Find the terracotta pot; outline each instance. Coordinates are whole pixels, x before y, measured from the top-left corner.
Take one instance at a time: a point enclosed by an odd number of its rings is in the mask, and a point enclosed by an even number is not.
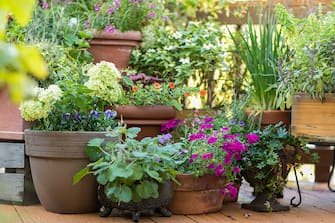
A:
[[[158,105],[156,106],[140,106],[127,105],[123,106],[113,106],[113,108],[117,113],[117,118],[123,120],[123,122],[127,124],[127,127],[140,127],[141,131],[137,139],[141,139],[145,137],[153,137],[159,135],[161,132],[161,124],[165,123],[168,120],[174,118],[176,115],[176,110],[171,106]]]
[[[29,123],[24,121],[21,116],[18,107],[18,105],[16,105],[11,101],[7,87],[3,87],[5,88],[0,89],[0,100],[1,104],[0,109],[0,139],[9,140],[23,140],[24,138],[24,129],[29,128]]]
[[[291,122],[291,110],[279,111],[281,110],[267,110],[263,112],[261,116],[262,117],[261,122],[261,129],[264,129],[267,125],[276,124],[281,121],[283,122],[287,130],[291,129],[290,128]],[[252,115],[252,111],[246,111],[247,118],[248,117]],[[255,117],[255,121],[257,125],[258,124],[259,116],[260,115],[256,115]]]
[[[225,182],[223,178],[219,178],[213,175],[206,175],[196,178],[190,174],[181,174],[176,176],[177,181],[182,185],[174,184],[174,195],[172,200],[169,206],[169,210],[174,214],[199,214],[212,213],[217,212],[221,210],[224,197],[221,192],[221,190],[224,186]]]
[[[128,67],[128,63],[130,59],[130,54],[133,47],[139,46],[142,39],[142,36],[140,32],[136,31],[121,32],[117,30],[112,33],[104,32],[100,32],[93,35],[94,38],[90,41],[90,45],[89,52],[93,55],[94,59],[94,63],[97,63],[104,60],[104,61],[113,62],[118,69],[124,69]]]
[[[29,157],[34,185],[39,199],[44,208],[48,211],[59,213],[81,213],[98,211],[99,204],[97,198],[97,184],[93,175],[86,176],[76,185],[72,185],[72,179],[75,173],[87,165],[89,161],[84,151],[87,143],[90,139],[97,137],[104,138],[104,132],[75,132],[39,131],[25,130],[25,143],[26,153]]]

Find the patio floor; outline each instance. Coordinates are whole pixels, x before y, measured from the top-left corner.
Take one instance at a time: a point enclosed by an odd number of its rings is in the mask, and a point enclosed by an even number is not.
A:
[[[204,223],[208,222],[213,223],[219,222],[250,223],[284,223],[288,222],[292,223],[301,222],[307,223],[328,222],[335,222],[335,193],[330,192],[327,188],[326,184],[304,183],[301,185],[302,189],[302,204],[296,208],[292,208],[287,212],[265,213],[259,213],[251,211],[245,209],[241,209],[240,204],[252,200],[251,189],[245,182],[241,187],[238,202],[224,204],[222,210],[218,213],[202,215],[174,215],[168,218],[162,217],[141,217],[140,223],[168,223],[172,222],[181,223]],[[131,222],[131,218],[119,217],[115,217],[103,218],[99,217],[97,213],[70,215],[56,214],[45,211],[41,205],[24,206],[0,204],[0,223],[104,223],[111,222],[116,223]],[[289,204],[291,198],[297,195],[296,189],[293,183],[289,183],[284,192],[284,199],[280,199],[281,203],[285,204]]]

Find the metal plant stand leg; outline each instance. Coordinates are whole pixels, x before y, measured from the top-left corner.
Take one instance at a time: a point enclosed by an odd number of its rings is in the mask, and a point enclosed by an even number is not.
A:
[[[294,207],[298,207],[301,203],[302,202],[302,198],[300,188],[298,179],[296,171],[296,167],[294,165],[293,167],[295,176],[298,192],[299,196],[299,200],[298,203],[296,203],[292,202],[296,199],[296,196],[295,196],[290,200],[290,204]]]
[[[335,148],[333,151],[333,161],[332,168],[329,175],[328,182],[328,187],[331,192],[335,192],[335,188],[332,188],[331,185],[331,181],[334,173],[335,165]]]

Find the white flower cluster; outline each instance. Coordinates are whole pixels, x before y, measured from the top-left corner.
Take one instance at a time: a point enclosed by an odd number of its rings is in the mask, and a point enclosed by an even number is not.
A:
[[[36,87],[33,91],[34,97],[33,99],[29,99],[22,102],[19,108],[21,112],[21,116],[27,121],[34,121],[39,119],[48,117],[48,115],[52,110],[54,106],[54,105],[62,96],[62,90],[56,85],[51,85],[46,89]]]
[[[90,78],[85,84],[88,88],[94,91],[94,95],[112,104],[118,101],[122,96],[122,87],[119,82],[120,78],[121,78],[121,74],[114,64],[106,61],[101,61],[88,70],[86,75]]]

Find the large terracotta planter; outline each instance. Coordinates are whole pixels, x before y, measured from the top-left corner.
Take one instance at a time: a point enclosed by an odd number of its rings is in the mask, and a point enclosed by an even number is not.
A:
[[[140,32],[136,31],[121,32],[116,30],[112,33],[104,32],[100,32],[93,35],[94,38],[90,41],[90,45],[89,52],[93,55],[94,59],[94,63],[97,63],[101,61],[106,61],[114,63],[118,69],[124,69],[128,67],[128,63],[130,59],[130,54],[133,47],[139,46],[142,39],[142,36]]]
[[[170,205],[169,206],[169,210],[174,214],[199,214],[212,213],[220,211],[223,203],[224,197],[220,190],[225,186],[225,182],[223,178],[219,178],[214,175],[206,175],[196,178],[190,174],[181,174],[176,176],[177,181],[180,182],[180,185],[174,184],[174,195]]]
[[[261,115],[257,115],[253,118],[255,118],[255,124],[258,124],[259,122],[259,117],[261,117],[260,123],[261,125],[261,129],[263,129],[268,125],[276,124],[281,121],[282,122],[283,122],[287,130],[291,129],[290,128],[291,122],[291,110],[279,111],[281,110],[265,110]],[[246,111],[246,115],[249,117],[253,113],[250,111]]]
[[[59,213],[81,213],[98,211],[99,204],[97,198],[97,184],[94,176],[90,175],[84,178],[77,184],[73,186],[72,179],[74,174],[87,165],[89,161],[84,151],[88,141],[92,138],[99,137],[104,139],[104,132],[68,132],[46,131],[41,131],[25,130],[25,143],[26,153],[29,157],[34,185],[40,202],[47,211]]]
[[[117,119],[123,120],[123,122],[127,124],[127,127],[140,127],[141,131],[137,139],[141,139],[145,137],[153,137],[161,134],[161,125],[176,116],[176,110],[171,106],[158,105],[154,106],[141,106],[126,105],[122,106],[114,106],[113,108],[117,113]]]
[[[0,104],[1,102],[0,109],[0,139],[7,140],[20,140],[20,141],[24,139],[24,129],[29,128],[29,123],[24,121],[21,116],[18,107],[18,105],[15,105],[10,99],[8,90],[5,86],[4,88],[0,89]]]

